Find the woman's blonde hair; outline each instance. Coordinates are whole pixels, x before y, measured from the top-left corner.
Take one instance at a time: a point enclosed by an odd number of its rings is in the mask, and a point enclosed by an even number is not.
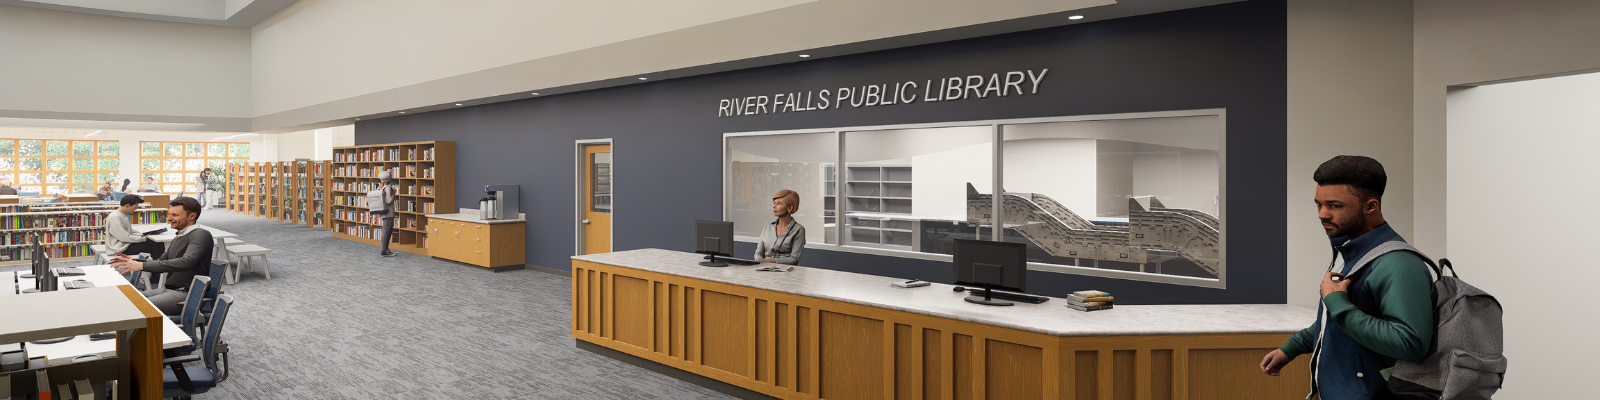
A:
[[[786,200],[791,208],[790,213],[797,212],[800,205],[800,199],[797,192],[785,189],[786,190],[781,190],[774,195],[773,200],[777,200],[781,199]]]

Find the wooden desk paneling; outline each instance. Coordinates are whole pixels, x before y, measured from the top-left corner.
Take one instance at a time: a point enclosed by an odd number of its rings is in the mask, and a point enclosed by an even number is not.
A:
[[[1308,363],[1302,358],[1285,369],[1282,377],[1266,377],[1257,367],[1262,356],[1288,339],[1286,334],[1163,335],[1141,336],[1055,336],[589,262],[573,260],[573,337],[776,397],[792,399],[877,399],[1000,400],[1025,399],[1164,400],[1303,398],[1309,387]]]

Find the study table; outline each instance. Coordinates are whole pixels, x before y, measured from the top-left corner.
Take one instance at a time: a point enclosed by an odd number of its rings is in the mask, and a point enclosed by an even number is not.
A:
[[[16,286],[33,287],[33,279],[16,278],[18,272],[6,272],[0,288],[0,322],[0,344],[48,339],[65,336],[76,336],[65,342],[50,344],[27,344],[26,349],[30,357],[44,357],[50,367],[77,368],[82,365],[92,367],[105,362],[128,363],[118,380],[132,379],[139,383],[138,392],[133,398],[159,398],[162,391],[162,349],[181,347],[193,342],[169,318],[163,315],[144,297],[108,266],[87,266],[83,276],[62,277],[61,283],[82,278],[96,284],[94,288],[71,290],[62,289],[45,293],[16,294]],[[88,334],[116,330],[133,335],[113,340],[91,341]],[[71,362],[75,358],[88,355],[100,355],[103,361]],[[118,356],[115,360],[103,357]],[[81,367],[74,372],[84,373]]]
[[[1064,299],[1054,298],[1044,303],[996,307],[969,303],[948,284],[906,289],[889,286],[893,278],[798,266],[792,272],[758,272],[761,265],[715,268],[698,266],[704,255],[655,249],[572,256],[572,335],[577,339],[779,398],[814,399],[1265,399],[1303,398],[1309,389],[1308,360],[1301,357],[1276,378],[1259,371],[1261,358],[1314,320],[1315,309],[1288,305],[1119,305],[1107,311],[1081,312],[1066,308]]]
[[[108,356],[115,355],[116,347],[113,340],[91,341],[87,335],[79,335],[65,342],[45,345],[31,344],[27,347],[31,356],[46,356],[49,365],[57,365],[69,362],[76,357],[87,355],[95,355]],[[58,281],[59,291],[66,291],[65,284],[69,281],[81,279],[91,282],[98,288],[103,287],[132,286],[127,280],[108,265],[95,265],[91,266],[78,267],[86,273],[82,276],[61,276]],[[169,349],[192,344],[192,339],[168,318],[163,318],[162,349]],[[33,278],[17,278],[17,284],[24,288],[31,288],[34,284]],[[138,301],[155,306],[140,295]],[[9,280],[11,273],[6,273],[5,279]],[[29,296],[33,294],[21,294],[15,296]],[[23,273],[27,271],[18,271],[14,273]]]

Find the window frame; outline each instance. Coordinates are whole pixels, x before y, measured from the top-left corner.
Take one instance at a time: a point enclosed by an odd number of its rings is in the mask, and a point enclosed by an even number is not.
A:
[[[214,141],[198,142],[176,141],[140,141],[138,149],[139,158],[137,182],[142,187],[145,174],[155,174],[157,184],[164,188],[170,184],[163,179],[165,174],[176,173],[181,177],[179,184],[183,193],[197,193],[192,180],[186,177],[191,173],[198,174],[213,161],[220,161],[224,170],[229,163],[250,163],[250,157],[231,157],[234,144],[249,146],[250,142],[230,142]],[[177,156],[167,156],[165,152],[167,144],[180,144],[182,149]],[[221,158],[210,156],[209,146],[221,143],[224,147]],[[159,150],[156,156],[146,156],[143,151],[146,144],[156,144]],[[188,156],[186,150],[192,145],[199,145],[202,153],[199,157]],[[200,169],[188,169],[186,160],[201,159]],[[144,165],[147,160],[155,160],[157,170],[144,170]],[[168,160],[177,160],[179,166],[177,170],[167,169],[166,164]],[[213,171],[219,173],[224,171]]]
[[[896,130],[986,126],[991,127],[992,165],[991,171],[993,187],[986,189],[991,193],[1000,193],[1004,181],[1003,126],[1071,122],[1207,116],[1217,117],[1221,139],[1218,149],[1219,203],[1218,207],[1219,233],[1219,271],[1216,279],[1082,267],[1034,262],[1027,263],[1030,270],[1222,289],[1227,287],[1228,244],[1227,201],[1227,140],[1226,108],[1026,118],[842,127],[724,133],[722,138],[721,207],[723,220],[731,220],[733,199],[732,174],[729,168],[733,159],[729,139],[742,137],[801,134],[833,133],[839,147],[834,165],[841,170],[847,167],[845,142],[849,133]],[[805,248],[946,262],[953,262],[953,255],[807,241]],[[840,200],[839,222],[833,226],[835,238],[844,238],[847,233],[843,218],[849,211]],[[835,179],[834,193],[846,193],[846,179]],[[992,210],[1003,213],[1002,196],[993,196]],[[760,238],[736,234],[736,242],[757,243]],[[1003,230],[991,230],[995,238],[1003,234]],[[997,214],[993,220],[1002,220]]]
[[[60,186],[67,188],[65,194],[74,194],[74,187],[87,186],[91,189],[87,193],[92,194],[99,187],[101,175],[109,173],[115,176],[121,175],[121,148],[119,140],[50,139],[38,138],[0,138],[0,141],[12,141],[12,155],[0,155],[0,158],[10,159],[12,163],[12,171],[0,171],[0,176],[8,177],[12,183],[12,187],[21,192],[36,191],[44,195],[48,194],[47,187]],[[41,177],[41,184],[24,184],[19,177],[26,172],[21,170],[23,159],[41,159],[41,169],[37,172]],[[39,141],[41,146],[41,154],[36,156],[22,156],[20,144],[24,141]],[[48,146],[50,142],[67,141],[67,155],[49,155]],[[78,143],[93,143],[91,155],[80,156],[73,153]],[[77,184],[72,182],[73,175],[83,173],[91,174],[95,178],[89,184]],[[48,164],[50,159],[65,159],[67,166],[65,170],[53,171],[49,169]],[[118,149],[118,155],[106,156],[101,153],[102,143],[114,143]],[[49,174],[66,174],[66,183],[52,184],[48,182]],[[75,159],[89,159],[92,163],[91,168],[86,170],[76,168]],[[100,168],[104,159],[116,160],[116,169],[106,170]]]

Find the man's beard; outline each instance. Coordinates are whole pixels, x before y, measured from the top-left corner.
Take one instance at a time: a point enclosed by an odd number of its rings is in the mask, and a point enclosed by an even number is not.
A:
[[[1342,221],[1321,221],[1334,225],[1333,231],[1328,233],[1329,238],[1346,237],[1353,236],[1359,232],[1366,224],[1366,218],[1364,213],[1357,213],[1352,217]]]

